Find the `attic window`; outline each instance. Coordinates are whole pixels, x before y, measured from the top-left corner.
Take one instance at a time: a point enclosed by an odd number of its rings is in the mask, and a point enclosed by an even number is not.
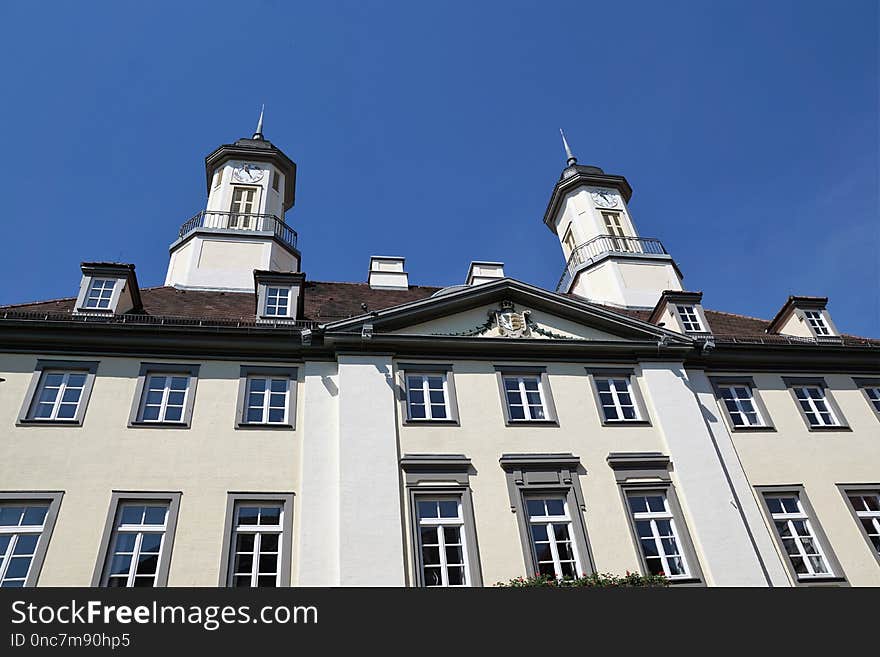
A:
[[[680,317],[683,329],[687,332],[702,332],[703,330],[698,314],[694,306],[690,305],[677,305],[676,308]]]
[[[106,310],[110,308],[113,293],[116,283],[116,279],[100,279],[96,278],[91,281],[83,306],[83,308],[92,309]]]
[[[808,323],[816,336],[826,336],[831,335],[830,329],[825,321],[822,311],[818,310],[805,310],[804,315]]]
[[[290,303],[290,288],[269,286],[266,290],[266,299],[264,311],[264,316],[269,317],[287,317],[291,314],[289,313]]]

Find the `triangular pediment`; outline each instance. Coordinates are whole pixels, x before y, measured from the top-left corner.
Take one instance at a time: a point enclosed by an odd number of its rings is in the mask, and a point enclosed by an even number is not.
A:
[[[561,342],[597,342],[656,341],[691,343],[688,337],[587,302],[556,294],[509,278],[470,287],[443,291],[429,298],[329,324],[324,327],[327,333],[344,333],[361,332],[368,324],[373,335],[506,340],[547,340]]]

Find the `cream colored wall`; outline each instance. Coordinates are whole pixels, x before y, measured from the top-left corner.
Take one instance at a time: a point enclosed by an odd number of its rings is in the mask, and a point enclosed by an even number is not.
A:
[[[631,534],[626,513],[613,472],[605,460],[609,452],[665,451],[663,440],[655,428],[648,426],[602,427],[592,391],[583,364],[549,364],[547,369],[560,426],[505,426],[496,375],[491,363],[472,361],[454,361],[454,380],[460,415],[460,426],[421,426],[400,424],[400,453],[463,454],[470,458],[477,474],[470,479],[484,585],[526,574],[516,515],[511,512],[505,474],[498,462],[503,453],[571,452],[578,457],[587,474],[579,477],[587,510],[583,516],[597,570],[621,574],[640,569],[638,556]],[[408,525],[407,536],[408,573],[411,577],[413,556]]]
[[[784,385],[780,375],[757,374],[753,377],[776,431],[752,433],[732,432],[737,452],[752,486],[802,484],[849,582],[854,585],[880,586],[880,568],[836,484],[880,484],[880,423],[861,390],[857,389],[849,376],[804,372],[803,376],[823,376],[851,431],[812,432],[807,429],[790,392]]]
[[[484,306],[438,319],[406,327],[388,333],[414,335],[439,335],[467,331],[482,325],[487,321],[489,314],[500,310],[498,303]],[[530,311],[529,317],[541,328],[567,337],[591,340],[620,340],[620,337],[540,311],[536,311],[520,305],[516,305],[516,312]],[[500,337],[500,331],[494,326],[482,336],[485,337]],[[533,332],[532,337],[538,339],[545,337]]]
[[[814,336],[806,321],[802,319],[795,312],[791,312],[784,323],[779,330],[779,333],[786,335],[790,335],[800,337],[813,338]]]
[[[3,428],[3,452],[15,457],[0,459],[0,491],[65,491],[38,586],[86,586],[90,584],[113,491],[182,491],[181,502],[168,582],[170,586],[217,586],[228,492],[299,492],[299,431],[234,429],[240,362],[202,362],[190,429],[127,428],[141,360],[102,357],[82,427],[40,426],[15,426],[38,355],[5,355],[0,358],[0,424]],[[302,405],[298,403],[296,427],[302,426]],[[65,359],[95,360],[86,356],[64,355]],[[173,361],[147,359],[151,362],[199,362],[188,359]],[[295,497],[294,521],[300,499]],[[294,535],[294,562],[298,544]]]

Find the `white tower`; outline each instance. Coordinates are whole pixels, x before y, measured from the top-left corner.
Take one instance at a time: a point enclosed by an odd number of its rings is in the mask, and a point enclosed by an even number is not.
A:
[[[567,157],[567,165],[555,186],[544,216],[544,222],[560,241],[567,263],[556,292],[572,293],[592,301],[633,308],[653,308],[664,290],[681,290],[682,273],[658,239],[639,237],[627,207],[633,191],[624,176],[606,174],[599,167],[578,165],[563,134],[562,138]]]
[[[263,114],[262,110],[256,131],[250,139],[245,138],[221,146],[207,156],[205,162],[208,197],[206,207],[180,227],[178,239],[170,246],[170,260],[165,284],[181,288],[241,291],[254,291],[254,270],[282,272],[300,272],[301,255],[297,248],[297,233],[285,223],[285,214],[294,204],[296,165],[279,149],[262,137]]]

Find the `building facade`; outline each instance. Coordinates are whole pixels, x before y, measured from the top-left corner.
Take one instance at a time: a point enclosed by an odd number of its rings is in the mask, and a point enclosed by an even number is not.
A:
[[[675,586],[880,585],[880,340],[841,334],[822,297],[790,297],[771,321],[705,309],[701,293],[684,289],[681,270],[658,239],[641,236],[627,206],[633,191],[626,179],[569,158],[549,200],[543,222],[559,240],[566,261],[557,290],[545,290],[504,276],[503,263],[472,261],[461,286],[410,286],[403,257],[372,256],[366,283],[311,282],[302,270],[296,235],[284,216],[294,205],[296,164],[263,136],[261,124],[252,138],[221,146],[206,158],[207,206],[183,225],[172,245],[165,285],[140,289],[133,264],[86,262],[70,298],[0,307],[0,586],[479,586],[536,573],[562,577],[594,572],[664,573]]]

